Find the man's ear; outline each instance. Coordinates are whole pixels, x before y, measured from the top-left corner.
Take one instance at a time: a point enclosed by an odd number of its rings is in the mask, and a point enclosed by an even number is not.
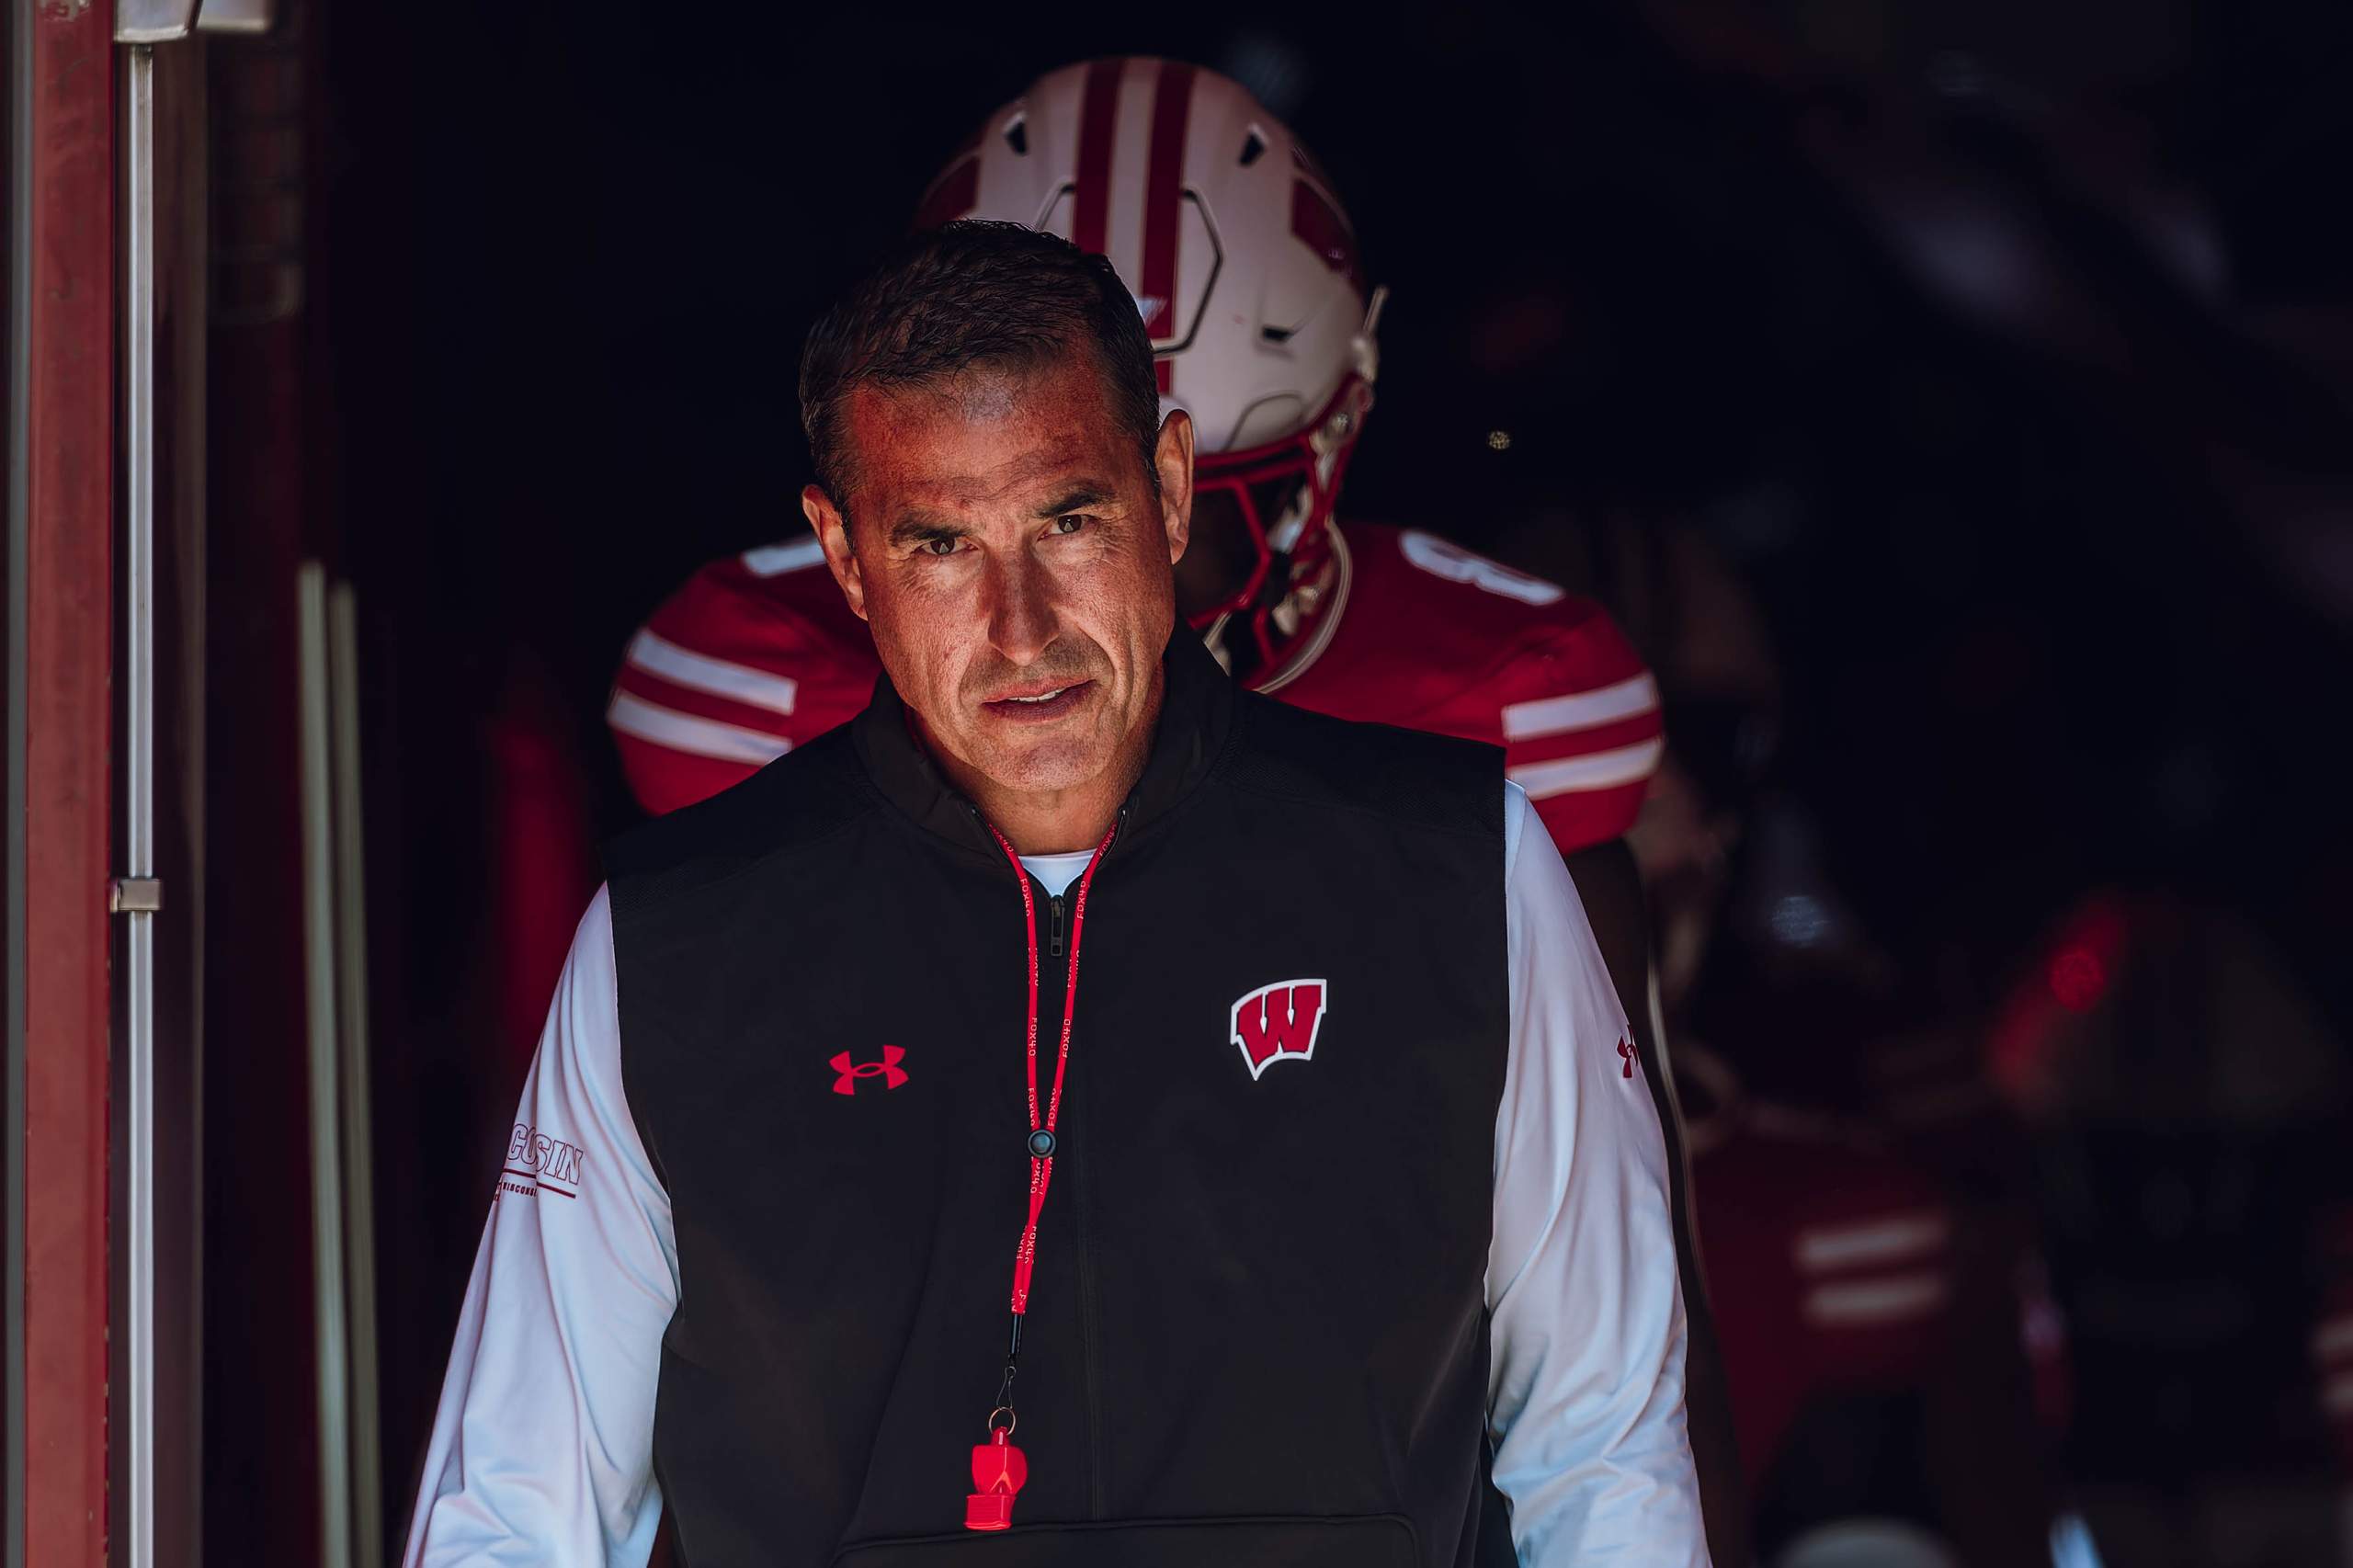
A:
[[[1188,546],[1193,491],[1194,432],[1188,415],[1181,409],[1171,412],[1163,423],[1155,444],[1154,465],[1159,483],[1161,504],[1172,564],[1182,558]]]
[[[819,539],[827,565],[853,613],[866,619],[863,586],[859,565],[849,542],[847,516],[824,491],[815,484],[809,484],[801,491],[802,512]]]

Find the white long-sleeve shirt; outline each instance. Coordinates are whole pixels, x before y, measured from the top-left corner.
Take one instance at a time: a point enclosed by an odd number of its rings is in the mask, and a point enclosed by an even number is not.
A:
[[[1624,1017],[1567,869],[1517,785],[1506,785],[1510,1026],[1508,1065],[1495,1128],[1493,1234],[1485,1278],[1492,1347],[1488,1405],[1496,1484],[1511,1503],[1511,1531],[1523,1568],[1631,1562],[1674,1568],[1707,1562],[1698,1490],[1683,1415],[1684,1313],[1678,1292],[1663,1138]],[[404,1559],[407,1568],[638,1568],[647,1562],[660,1517],[651,1454],[662,1338],[678,1301],[679,1276],[670,1206],[624,1100],[609,904],[601,891],[580,925],[525,1087],[506,1163],[466,1294]],[[1074,875],[1086,857],[1036,857],[1031,869],[1048,882]],[[600,1156],[568,1165],[566,1150],[585,1145]]]

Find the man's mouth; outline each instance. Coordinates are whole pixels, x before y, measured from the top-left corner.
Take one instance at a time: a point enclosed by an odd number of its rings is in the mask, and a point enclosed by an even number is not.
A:
[[[1086,699],[1095,683],[1090,680],[1081,680],[1035,692],[1008,696],[985,701],[983,706],[992,714],[1017,722],[1038,722],[1061,716],[1072,710]]]

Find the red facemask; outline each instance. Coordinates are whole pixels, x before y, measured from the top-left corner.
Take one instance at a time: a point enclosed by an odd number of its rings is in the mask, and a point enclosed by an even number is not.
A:
[[[1199,456],[1195,469],[1195,495],[1222,492],[1230,495],[1248,534],[1255,560],[1244,580],[1228,595],[1189,615],[1195,631],[1205,632],[1225,618],[1240,624],[1250,640],[1251,665],[1262,668],[1274,664],[1279,636],[1272,617],[1292,580],[1318,569],[1330,551],[1329,527],[1343,474],[1373,400],[1370,383],[1351,372],[1315,417],[1298,431],[1254,448]],[[1273,537],[1290,504],[1304,507],[1287,549],[1278,547]],[[1261,507],[1261,497],[1280,497],[1276,508]]]

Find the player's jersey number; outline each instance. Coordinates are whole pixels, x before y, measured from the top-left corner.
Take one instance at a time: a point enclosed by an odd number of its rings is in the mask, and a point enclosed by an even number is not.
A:
[[[1440,578],[1471,585],[1533,606],[1550,605],[1564,597],[1564,590],[1546,581],[1517,572],[1433,535],[1416,530],[1406,530],[1400,537],[1400,548],[1412,564]]]

